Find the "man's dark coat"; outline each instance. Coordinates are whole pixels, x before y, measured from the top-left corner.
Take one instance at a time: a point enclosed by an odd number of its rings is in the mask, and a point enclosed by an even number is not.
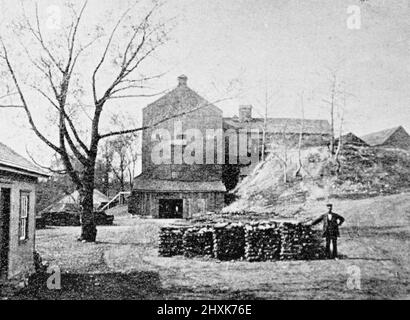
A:
[[[332,217],[329,221],[328,215],[329,213],[324,214],[317,219],[312,222],[312,225],[315,225],[323,221],[323,237],[330,238],[335,238],[340,237],[339,227],[345,220],[343,217],[333,212],[331,213]]]

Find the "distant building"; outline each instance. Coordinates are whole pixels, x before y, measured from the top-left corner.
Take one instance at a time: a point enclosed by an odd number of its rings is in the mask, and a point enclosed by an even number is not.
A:
[[[402,126],[399,126],[394,128],[388,129],[363,136],[362,139],[371,146],[377,146],[388,147],[399,148],[407,150],[410,150],[410,136]]]
[[[34,272],[34,260],[35,222],[36,186],[38,179],[47,175],[27,160],[2,143],[0,143],[0,283],[5,280],[15,278],[22,278]]]
[[[43,226],[47,225],[64,226],[75,226],[80,225],[80,216],[81,212],[80,195],[77,190],[72,193],[63,197],[59,200],[53,203],[41,211],[38,218],[40,218]],[[109,198],[97,189],[94,189],[93,196],[93,207],[95,212],[100,208],[105,205],[109,203]],[[99,224],[98,217],[95,217],[96,223]]]
[[[80,200],[80,196],[78,191],[74,191],[74,192],[70,194],[63,197],[43,210],[42,209],[41,214],[54,213],[77,213],[81,211]],[[109,202],[109,198],[97,189],[94,189],[93,196],[93,206],[96,211],[99,207],[103,206]]]
[[[358,146],[363,147],[367,147],[370,145],[354,134],[350,132],[346,134],[341,136],[342,144],[345,145]],[[338,137],[335,141],[335,145],[338,146],[339,142],[339,138]]]
[[[187,164],[176,158],[177,151],[181,151],[186,145],[184,131],[190,129],[199,129],[205,142],[207,129],[222,129],[222,110],[211,104],[187,86],[187,76],[179,76],[178,81],[178,86],[158,100],[147,106],[143,111],[143,126],[148,127],[155,123],[166,120],[152,128],[144,130],[142,140],[142,173],[135,180],[129,204],[129,211],[134,214],[147,215],[162,218],[191,218],[197,213],[220,210],[224,205],[224,196],[226,189],[222,181],[222,164]],[[153,148],[162,140],[167,140],[171,145],[171,164],[155,164],[152,159]],[[159,134],[152,139],[153,130],[163,129],[170,133],[173,138],[163,136]],[[180,125],[181,133],[175,132],[175,128]]]
[[[330,126],[327,120],[308,119],[288,118],[266,118],[266,142],[268,149],[277,142],[281,144],[285,138],[291,145],[295,145],[299,142],[300,133],[302,132],[304,146],[313,145],[325,145],[329,142],[330,136]],[[224,129],[237,129],[235,130],[245,129],[249,131],[257,129],[260,133],[260,138],[262,143],[262,135],[265,128],[265,123],[264,118],[260,118],[252,117],[252,106],[248,105],[239,107],[239,117],[224,117]]]
[[[325,146],[329,144],[331,133],[330,125],[327,120],[288,118],[267,118],[265,123],[265,119],[252,116],[252,105],[246,105],[244,106],[239,106],[239,116],[224,118],[224,130],[246,130],[249,134],[249,141],[252,130],[259,131],[259,145],[258,143],[259,152],[262,153],[263,137],[263,133],[265,130],[265,154],[268,154],[284,147],[293,148],[298,146],[301,134],[302,132],[302,147],[317,146]],[[240,166],[239,173],[239,181],[252,172],[257,163],[253,163],[247,166]]]
[[[223,118],[222,110],[210,103],[187,86],[187,76],[179,76],[177,87],[143,109],[143,127],[148,129],[143,131],[142,142],[142,172],[134,181],[134,185],[129,203],[129,212],[133,214],[145,215],[162,218],[190,218],[201,212],[217,212],[224,206],[225,192],[235,187],[241,176],[248,174],[261,158],[257,153],[257,161],[251,165],[235,164],[228,164],[228,159],[231,154],[239,158],[239,143],[232,148],[225,142],[225,148],[221,150],[223,161],[219,162],[198,164],[199,163],[188,164],[178,159],[178,151],[185,150],[188,143],[187,138],[184,133],[186,129],[198,129],[201,134],[204,156],[209,150],[204,148],[215,137],[209,137],[207,130],[218,130],[223,134],[230,132],[246,131],[248,139],[255,139],[251,131],[258,131],[256,138],[259,143],[252,145],[260,147],[263,140],[264,118],[252,118],[252,106],[239,106],[239,117]],[[330,126],[327,120],[293,119],[283,119],[269,118],[266,122],[266,153],[273,149],[276,144],[290,143],[289,147],[297,145],[301,132],[303,146],[316,145],[326,145],[330,137]],[[155,163],[152,158],[153,153],[159,142],[165,142],[171,145],[170,157],[171,163]],[[247,145],[244,150],[251,154],[253,150],[246,150]],[[214,152],[218,153],[216,144]]]

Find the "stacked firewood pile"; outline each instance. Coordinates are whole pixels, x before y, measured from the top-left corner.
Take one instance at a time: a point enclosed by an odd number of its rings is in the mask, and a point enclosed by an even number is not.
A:
[[[213,256],[213,229],[209,227],[205,226],[203,227],[196,227],[188,228],[185,232],[183,236],[183,252],[184,256],[188,257],[201,256]]]
[[[213,232],[213,249],[214,257],[220,260],[231,260],[240,259],[244,257],[245,251],[245,232],[243,224],[239,223],[223,223],[221,224],[215,224]]]
[[[298,259],[301,255],[303,248],[301,241],[300,225],[292,223],[285,222],[280,225],[281,248],[280,251],[280,260],[293,260]]]
[[[319,259],[324,257],[323,241],[320,232],[312,230],[310,226],[306,226],[298,223],[266,221],[265,222],[235,223],[229,222],[210,225],[181,226],[165,227],[161,228],[159,246],[159,255],[168,257],[178,255],[183,255],[187,257],[204,256],[211,256],[220,260],[232,260],[245,259],[249,261],[298,260],[304,260]]]
[[[324,251],[323,242],[320,231],[314,231],[311,227],[300,224],[290,223],[283,223],[280,227],[281,241],[280,260],[306,260],[319,259],[324,257]]]
[[[245,239],[246,243],[245,248],[245,256],[246,260],[251,261],[257,261],[278,260],[279,258],[281,240],[280,235],[279,229],[277,223],[273,222],[269,222],[261,223],[256,222],[246,225],[245,230]]]
[[[180,227],[162,227],[160,232],[159,241],[159,255],[161,256],[168,257],[176,255],[180,255],[183,254],[183,238],[186,228]]]
[[[322,231],[318,230],[314,230],[310,227],[301,225],[300,228],[301,235],[300,236],[300,240],[302,244],[302,250],[300,254],[299,259],[305,260],[322,259],[326,256],[323,244]]]

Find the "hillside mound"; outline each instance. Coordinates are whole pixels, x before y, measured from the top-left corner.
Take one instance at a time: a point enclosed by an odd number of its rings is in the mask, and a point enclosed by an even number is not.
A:
[[[327,147],[312,147],[301,150],[299,163],[299,151],[295,149],[287,150],[286,155],[271,154],[266,161],[260,163],[250,175],[240,182],[233,192],[237,200],[227,207],[223,209],[223,213],[234,213],[238,214],[251,212],[260,214],[265,213],[287,217],[295,217],[313,201],[328,200],[332,198],[361,198],[386,194],[393,194],[410,189],[410,153],[401,149],[346,146],[341,151],[337,161],[331,156]]]

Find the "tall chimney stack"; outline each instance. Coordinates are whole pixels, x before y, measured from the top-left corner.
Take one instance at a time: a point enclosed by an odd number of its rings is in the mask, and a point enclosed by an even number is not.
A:
[[[187,82],[188,78],[186,75],[182,75],[178,77],[178,86],[187,86]]]
[[[252,119],[252,105],[242,105],[240,106],[239,107],[239,121],[242,122],[251,121]]]

